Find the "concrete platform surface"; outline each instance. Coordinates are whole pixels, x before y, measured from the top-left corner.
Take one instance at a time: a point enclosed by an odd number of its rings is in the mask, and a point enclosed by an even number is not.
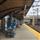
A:
[[[22,26],[20,26],[19,30],[17,27],[16,31],[16,35],[15,38],[6,38],[4,34],[2,33],[0,33],[0,40],[37,40],[37,39],[32,33],[27,30],[29,29],[25,30],[26,29]]]

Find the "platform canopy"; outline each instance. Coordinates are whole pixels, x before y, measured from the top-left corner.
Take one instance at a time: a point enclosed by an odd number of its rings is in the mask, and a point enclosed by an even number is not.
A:
[[[13,15],[18,14],[16,16],[23,14],[24,8],[26,4],[26,8],[28,11],[31,6],[33,2],[33,0],[0,0],[0,19],[7,15],[11,15],[12,14]],[[22,13],[21,14],[21,12],[22,12]]]

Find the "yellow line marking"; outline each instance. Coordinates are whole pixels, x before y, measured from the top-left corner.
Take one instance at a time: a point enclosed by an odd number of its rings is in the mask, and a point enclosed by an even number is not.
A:
[[[40,40],[40,33],[39,33],[27,25],[25,24],[23,24],[25,28],[26,28],[35,35],[35,37],[39,40]]]

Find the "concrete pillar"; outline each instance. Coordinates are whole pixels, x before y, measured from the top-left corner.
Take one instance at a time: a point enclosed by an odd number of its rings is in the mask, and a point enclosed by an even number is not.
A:
[[[32,21],[32,25],[35,26],[35,18],[33,17]]]

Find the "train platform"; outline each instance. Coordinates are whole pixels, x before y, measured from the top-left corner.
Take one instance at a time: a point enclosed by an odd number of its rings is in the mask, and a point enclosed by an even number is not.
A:
[[[4,34],[3,36],[3,33],[0,33],[0,40],[38,40],[36,36],[31,32],[29,30],[26,24],[21,25],[23,26],[19,26],[21,27],[16,29],[16,34],[15,38],[6,38]]]

